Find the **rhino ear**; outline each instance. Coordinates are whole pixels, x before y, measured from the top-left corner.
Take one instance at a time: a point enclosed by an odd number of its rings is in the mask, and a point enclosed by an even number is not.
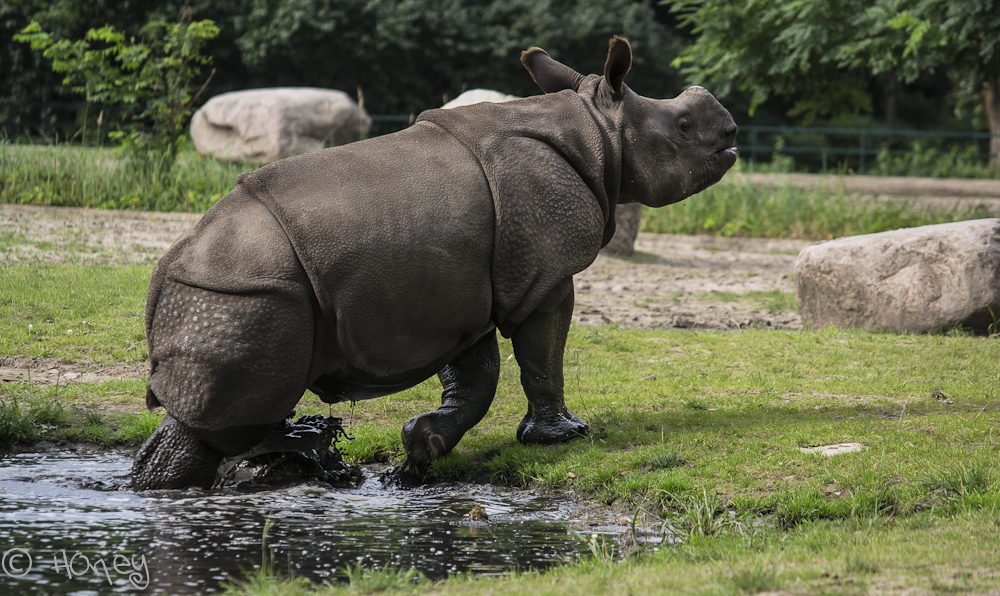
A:
[[[629,42],[625,39],[615,35],[610,42],[608,55],[605,66],[604,73],[604,77],[616,97],[622,96],[622,87],[624,78],[630,69],[632,60],[632,54]]]
[[[546,93],[552,93],[567,89],[578,90],[580,82],[584,79],[583,75],[553,59],[542,49],[535,47],[521,53],[521,61],[539,87]]]

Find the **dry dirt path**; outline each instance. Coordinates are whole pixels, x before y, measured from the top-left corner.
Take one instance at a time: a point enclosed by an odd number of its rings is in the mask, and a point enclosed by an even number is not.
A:
[[[636,240],[636,255],[629,260],[602,255],[587,269],[575,276],[576,299],[575,322],[586,325],[613,323],[626,328],[659,329],[677,328],[696,329],[737,329],[749,327],[800,329],[803,325],[796,311],[786,308],[794,291],[793,265],[799,251],[814,242],[809,240],[728,238],[642,233]]]
[[[838,193],[842,190],[847,193],[870,197],[877,201],[905,201],[914,206],[943,209],[956,208],[961,211],[981,205],[993,213],[1000,213],[1000,180],[921,178],[917,177],[845,176],[818,174],[759,174],[731,173],[726,178],[732,182],[748,182],[756,186],[781,186],[788,185],[811,190],[822,188],[831,193]]]

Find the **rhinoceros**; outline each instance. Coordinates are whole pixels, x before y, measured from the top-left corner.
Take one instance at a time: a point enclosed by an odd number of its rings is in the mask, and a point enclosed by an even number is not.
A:
[[[428,110],[402,132],[284,159],[238,177],[234,187],[167,251],[153,272],[147,298],[145,322],[151,365],[145,402],[150,409],[162,405],[169,415],[137,453],[131,474],[135,490],[211,485],[222,458],[246,452],[285,420],[307,389],[328,403],[369,399],[399,392],[437,374],[443,386],[441,407],[408,420],[401,431],[406,457],[399,469],[403,475],[422,478],[434,458],[446,455],[489,410],[498,382],[500,362],[496,332],[511,339],[528,408],[515,433],[521,443],[540,444],[564,441],[587,433],[588,424],[568,411],[564,401],[563,354],[574,303],[573,275],[590,265],[613,234],[615,205],[634,202],[656,207],[678,202],[718,181],[736,161],[734,118],[708,91],[694,85],[670,101],[639,97],[623,83],[633,58],[627,40],[612,38],[603,75],[582,75],[535,47],[522,53],[521,61],[545,94],[503,103],[482,103],[449,110]]]

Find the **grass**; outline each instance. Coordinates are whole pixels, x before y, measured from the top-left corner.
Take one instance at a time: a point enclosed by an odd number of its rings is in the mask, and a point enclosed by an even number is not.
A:
[[[23,384],[11,384],[4,386],[0,393],[0,449],[16,444],[31,444],[41,440],[60,442],[87,442],[103,447],[122,446],[139,446],[149,437],[163,419],[163,412],[152,412],[107,414],[93,407],[67,406],[74,402],[72,395],[55,396],[37,388],[33,389]],[[90,388],[77,386],[77,390],[90,392]]]
[[[983,205],[965,209],[947,209],[921,208],[904,201],[876,202],[858,195],[849,195],[843,191],[832,193],[825,189],[806,190],[786,185],[757,187],[749,182],[735,182],[724,180],[684,202],[655,209],[644,207],[640,230],[644,232],[686,234],[710,234],[729,237],[734,236],[825,239],[994,216]]]
[[[445,594],[544,594],[581,592],[600,594],[649,593],[744,594],[768,592],[855,594],[897,586],[958,594],[997,588],[995,537],[1000,528],[1000,444],[998,440],[1000,344],[994,339],[959,336],[902,336],[839,331],[710,333],[648,332],[574,327],[571,332],[566,371],[571,410],[591,421],[593,433],[585,440],[554,446],[519,446],[511,436],[524,407],[508,342],[502,342],[501,387],[489,416],[466,436],[454,453],[433,465],[436,479],[485,479],[555,490],[573,490],[630,510],[643,506],[660,520],[647,519],[647,529],[657,532],[663,523],[682,543],[645,551],[617,564],[605,544],[594,542],[591,555],[572,565],[541,574],[511,574],[500,580],[456,578],[437,585],[399,588]],[[354,453],[402,454],[397,433],[403,419],[437,404],[439,386],[432,381],[392,398],[322,409],[344,417],[355,439]],[[832,457],[801,453],[798,448],[851,440],[865,444],[864,451]],[[319,587],[319,593],[353,593],[357,587]],[[931,396],[938,390],[954,398],[950,406]],[[657,381],[640,381],[655,373]]]
[[[518,445],[513,433],[526,407],[510,342],[501,339],[500,383],[492,409],[451,454],[433,464],[431,480],[483,480],[586,495],[630,513],[643,509],[646,536],[667,530],[681,543],[648,545],[620,563],[615,545],[584,536],[591,553],[571,564],[539,574],[512,572],[500,578],[456,577],[438,585],[420,581],[409,570],[352,568],[343,572],[351,584],[326,587],[260,573],[230,591],[240,594],[419,592],[447,594],[677,593],[692,594],[931,592],[981,593],[1000,588],[996,543],[1000,523],[1000,340],[960,334],[908,336],[837,330],[709,332],[636,331],[607,327],[572,327],[566,352],[565,377],[569,409],[592,424],[589,437],[561,445]],[[116,364],[146,358],[142,316],[149,267],[17,266],[5,267],[0,284],[0,353]],[[0,384],[0,447],[39,440],[86,441],[106,446],[140,444],[158,424],[163,413],[141,413],[145,384],[138,380],[42,387],[22,382]],[[435,379],[388,398],[329,406],[308,394],[299,405],[299,414],[320,413],[340,416],[353,439],[344,446],[350,462],[399,462],[403,454],[398,430],[406,419],[439,406],[441,385]],[[847,441],[862,443],[864,450],[832,457],[803,453],[801,448]],[[789,299],[780,293],[760,301]]]
[[[243,172],[253,170],[256,166],[233,164],[201,156],[191,151],[182,153],[177,163],[168,172],[157,166],[139,167],[124,160],[114,150],[56,145],[44,146],[26,146],[0,142],[0,195],[5,203],[167,211],[203,212],[232,189],[236,177]]]
[[[4,313],[0,335],[0,355],[26,354],[35,357],[55,357],[73,361],[88,360],[99,362],[148,359],[143,323],[145,296],[152,270],[151,266],[96,267],[39,265],[35,266],[7,266],[0,278],[0,310]]]

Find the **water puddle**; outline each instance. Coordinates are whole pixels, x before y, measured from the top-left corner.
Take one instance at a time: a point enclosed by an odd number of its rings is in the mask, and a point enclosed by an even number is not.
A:
[[[540,569],[577,557],[584,549],[570,531],[571,525],[583,522],[578,503],[564,502],[529,491],[507,490],[487,485],[443,484],[413,489],[386,486],[371,476],[357,489],[326,489],[315,484],[260,491],[164,491],[139,494],[115,488],[127,486],[132,454],[112,452],[84,453],[55,451],[0,456],[0,549],[3,555],[1,574],[4,594],[109,594],[113,593],[176,594],[209,593],[222,590],[222,583],[240,579],[261,562],[261,539],[266,521],[271,518],[268,543],[274,550],[274,568],[315,582],[343,580],[346,565],[418,570],[435,580],[457,573],[497,574],[514,569]],[[620,532],[625,528],[603,527],[600,532]]]

